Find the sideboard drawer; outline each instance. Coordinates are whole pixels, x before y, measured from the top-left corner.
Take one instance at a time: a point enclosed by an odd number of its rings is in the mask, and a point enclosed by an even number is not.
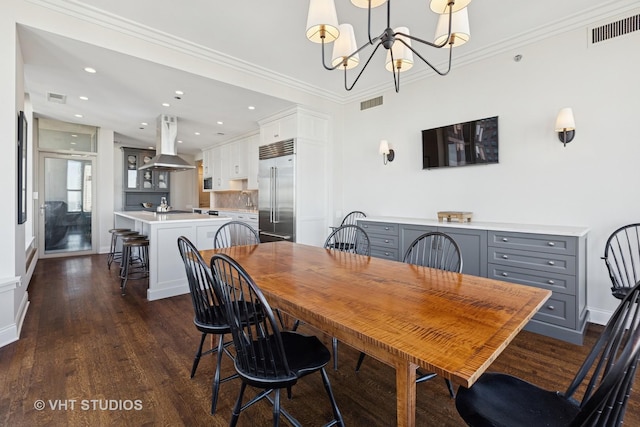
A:
[[[576,276],[520,268],[490,263],[488,270],[489,272],[488,277],[490,278],[552,290],[552,291],[572,295],[576,295]]]
[[[564,255],[576,255],[576,239],[564,236],[507,232],[489,231],[488,236],[488,243],[490,247],[495,247],[515,249],[559,254]]]
[[[553,293],[552,295],[539,310],[533,318],[548,323],[570,328],[576,328],[575,315],[575,297],[573,296]]]
[[[372,234],[369,235],[370,243],[372,247],[374,246],[394,249],[398,249],[398,237],[389,235],[387,236]]]
[[[372,247],[371,250],[371,256],[374,257],[392,260],[397,262],[398,258],[398,253],[397,249],[388,249],[377,247]]]
[[[398,236],[398,224],[390,223],[373,222],[363,221],[358,221],[358,225],[366,231],[368,235],[375,234],[380,234]]]
[[[541,271],[554,272],[562,274],[576,275],[576,258],[572,256],[568,256],[538,252],[524,251],[489,247],[488,261],[491,263],[531,269]]]

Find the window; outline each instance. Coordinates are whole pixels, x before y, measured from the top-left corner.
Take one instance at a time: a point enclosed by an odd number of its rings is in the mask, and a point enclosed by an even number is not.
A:
[[[92,208],[91,203],[91,181],[92,177],[91,172],[91,162],[72,160],[67,160],[67,203],[69,212],[91,212]]]

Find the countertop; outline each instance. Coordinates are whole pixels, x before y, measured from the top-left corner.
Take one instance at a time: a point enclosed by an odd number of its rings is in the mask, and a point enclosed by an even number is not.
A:
[[[434,219],[397,217],[371,217],[359,218],[358,221],[368,221],[421,225],[439,227],[449,227],[488,230],[542,234],[559,235],[575,237],[580,237],[585,235],[589,232],[589,227],[575,226],[551,225],[521,224],[515,223],[483,222],[476,221],[466,222],[454,222],[440,221]]]
[[[149,224],[159,223],[176,222],[210,221],[216,221],[223,220],[227,221],[231,218],[222,216],[213,216],[191,213],[162,213],[143,211],[122,211],[113,213],[116,215]]]

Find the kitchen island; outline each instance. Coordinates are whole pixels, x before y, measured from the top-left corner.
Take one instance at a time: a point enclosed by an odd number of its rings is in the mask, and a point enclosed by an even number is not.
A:
[[[160,213],[144,211],[115,212],[115,228],[129,228],[148,236],[149,242],[149,275],[147,297],[150,301],[188,293],[189,289],[183,262],[178,251],[177,238],[183,235],[193,242],[199,250],[212,249],[214,236],[217,230],[232,218],[221,216],[213,216],[189,213]]]

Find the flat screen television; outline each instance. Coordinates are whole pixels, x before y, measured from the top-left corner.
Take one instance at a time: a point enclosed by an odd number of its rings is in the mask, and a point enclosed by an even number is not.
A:
[[[430,129],[422,130],[423,169],[472,165],[498,163],[498,116],[487,118]]]

